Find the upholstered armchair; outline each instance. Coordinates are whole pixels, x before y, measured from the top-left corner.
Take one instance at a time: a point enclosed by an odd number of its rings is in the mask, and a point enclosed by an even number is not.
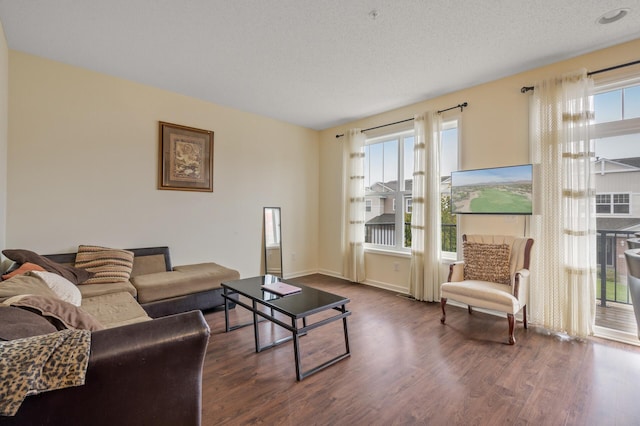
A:
[[[441,285],[441,306],[442,312],[441,323],[445,324],[446,316],[445,306],[449,298],[468,305],[468,312],[472,314],[472,306],[506,313],[509,327],[509,344],[515,344],[514,332],[515,324],[515,315],[522,310],[524,328],[527,328],[526,307],[528,300],[529,270],[531,249],[534,242],[532,238],[492,235],[463,235],[463,254],[464,260],[451,264],[447,282]]]
[[[636,319],[638,331],[638,336],[640,339],[640,249],[635,249],[625,250],[625,257],[627,265],[627,281],[630,293]]]

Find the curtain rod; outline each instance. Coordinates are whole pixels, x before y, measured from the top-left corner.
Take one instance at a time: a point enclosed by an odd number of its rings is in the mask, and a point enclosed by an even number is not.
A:
[[[640,64],[640,60],[636,60],[636,61],[631,62],[614,66],[594,71],[590,72],[587,73],[587,76],[591,76],[597,74],[614,70],[634,65]],[[523,86],[521,89],[521,93],[525,93],[528,91],[534,90],[534,86]]]
[[[361,132],[364,132],[377,129],[394,125],[407,122],[415,120],[413,118],[403,120],[399,121],[382,125],[369,128],[361,130]],[[468,101],[442,110],[437,111],[438,114],[451,110],[455,109],[460,108],[461,112],[462,112],[464,108],[468,106]],[[339,138],[344,136],[344,134],[338,134],[335,138]]]

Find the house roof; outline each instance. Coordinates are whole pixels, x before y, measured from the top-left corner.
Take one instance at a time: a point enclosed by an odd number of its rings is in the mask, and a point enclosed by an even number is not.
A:
[[[633,231],[635,232],[640,231],[640,218],[604,218],[600,217],[596,218],[596,222],[597,230],[620,231]]]
[[[393,213],[387,213],[375,217],[367,221],[365,225],[376,225],[395,224],[395,214]]]
[[[640,157],[632,157],[634,158],[629,158],[615,159],[611,160],[613,161],[631,166],[635,167],[640,169]]]
[[[620,21],[607,25],[597,25],[596,20],[624,2],[571,0],[498,1],[472,2],[441,0],[418,1],[326,0],[259,0],[247,1],[214,0],[168,1],[146,0],[109,0],[22,1],[0,0],[0,19],[10,49],[153,86],[222,105],[310,128],[321,130],[478,85],[634,39],[639,38],[640,14],[636,8]],[[436,105],[443,109],[454,105]]]

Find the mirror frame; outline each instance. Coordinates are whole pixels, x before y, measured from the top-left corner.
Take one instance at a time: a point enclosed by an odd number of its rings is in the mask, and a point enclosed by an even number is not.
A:
[[[283,267],[282,244],[282,239],[281,224],[282,220],[281,209],[280,207],[263,207],[263,234],[264,256],[264,269],[265,275],[274,275],[283,278]],[[279,254],[279,266],[276,261],[278,260],[269,262],[269,251],[277,247],[278,248]],[[272,235],[277,236],[278,244],[268,244],[267,235]],[[279,273],[268,272],[270,263],[273,269],[274,263],[279,267]],[[267,223],[267,212],[271,209],[271,220]],[[272,230],[270,234],[267,231],[269,226]],[[275,211],[277,214],[273,215]]]

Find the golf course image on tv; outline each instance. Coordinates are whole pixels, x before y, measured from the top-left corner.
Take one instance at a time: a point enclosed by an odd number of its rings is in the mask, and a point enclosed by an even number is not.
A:
[[[452,214],[513,214],[532,215],[532,164],[523,165],[461,171],[454,171],[451,175],[451,198]]]

